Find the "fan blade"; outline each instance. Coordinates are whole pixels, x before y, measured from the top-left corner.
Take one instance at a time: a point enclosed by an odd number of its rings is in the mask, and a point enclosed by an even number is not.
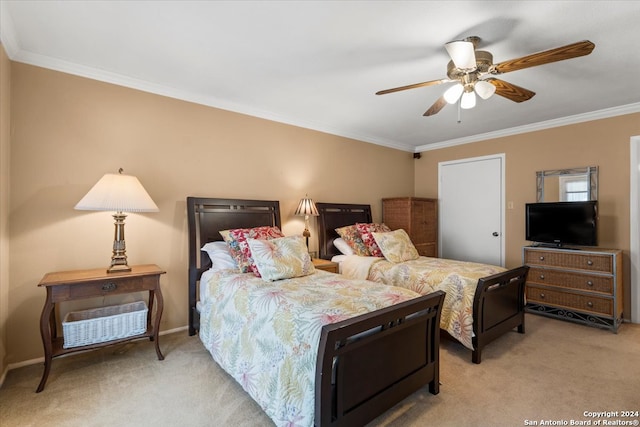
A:
[[[589,40],[584,40],[576,43],[541,52],[536,53],[516,59],[506,61],[496,64],[492,67],[492,74],[500,74],[549,63],[565,60],[590,54],[596,46]]]
[[[453,81],[449,79],[441,79],[439,80],[435,80],[419,83],[399,87],[390,89],[383,90],[376,92],[376,95],[381,95],[400,91],[417,88],[436,85]]]
[[[443,107],[447,105],[447,103],[445,99],[441,96],[423,115],[424,116],[429,116],[437,114]]]
[[[536,93],[526,89],[518,86],[499,79],[493,78],[489,78],[484,80],[489,82],[496,87],[496,94],[502,96],[515,102],[522,102],[531,99]]]

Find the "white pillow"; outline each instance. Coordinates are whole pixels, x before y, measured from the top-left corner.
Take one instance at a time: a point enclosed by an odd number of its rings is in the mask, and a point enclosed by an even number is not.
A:
[[[272,281],[297,277],[305,276],[313,273],[315,269],[308,252],[308,249],[302,236],[291,236],[266,240],[262,240],[249,238],[247,241],[251,251],[253,259],[261,276],[264,281]]]
[[[206,244],[200,249],[207,253],[212,263],[212,270],[233,269],[237,269],[238,267],[229,250],[227,243],[223,241],[214,241]]]
[[[339,237],[339,238],[334,239],[333,243],[336,248],[344,255],[352,255],[354,254],[354,250],[349,245],[343,238]]]

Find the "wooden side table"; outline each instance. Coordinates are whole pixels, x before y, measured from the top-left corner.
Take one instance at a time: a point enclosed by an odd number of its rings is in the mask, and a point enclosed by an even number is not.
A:
[[[45,366],[43,375],[36,392],[40,392],[44,389],[50,370],[53,358],[61,355],[105,346],[124,342],[143,337],[149,337],[151,341],[155,341],[155,348],[159,361],[164,359],[159,347],[158,332],[163,309],[163,299],[160,287],[160,275],[166,274],[161,268],[154,264],[133,266],[131,272],[115,273],[107,273],[106,268],[57,272],[47,273],[37,286],[46,287],[46,298],[40,320],[40,328],[45,355]],[[55,304],[62,302],[104,296],[131,293],[148,291],[149,295],[147,319],[147,327],[145,333],[121,339],[70,348],[63,348],[64,338],[57,336],[57,325],[55,311]],[[157,305],[155,317],[153,315],[154,299]]]
[[[312,261],[315,268],[333,273],[339,273],[339,267],[337,263],[328,260],[315,258]]]

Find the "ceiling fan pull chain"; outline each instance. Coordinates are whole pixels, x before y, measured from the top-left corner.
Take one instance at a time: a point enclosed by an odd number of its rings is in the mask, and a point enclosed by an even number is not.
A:
[[[458,111],[457,122],[458,124],[461,123],[461,98],[460,98],[457,103],[457,113]]]

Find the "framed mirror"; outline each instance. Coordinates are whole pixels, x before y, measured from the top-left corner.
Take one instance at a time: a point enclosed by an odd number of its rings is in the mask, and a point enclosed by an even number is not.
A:
[[[598,196],[598,166],[589,166],[587,167],[557,170],[536,171],[537,193],[537,202],[579,201],[593,200],[597,200]]]

